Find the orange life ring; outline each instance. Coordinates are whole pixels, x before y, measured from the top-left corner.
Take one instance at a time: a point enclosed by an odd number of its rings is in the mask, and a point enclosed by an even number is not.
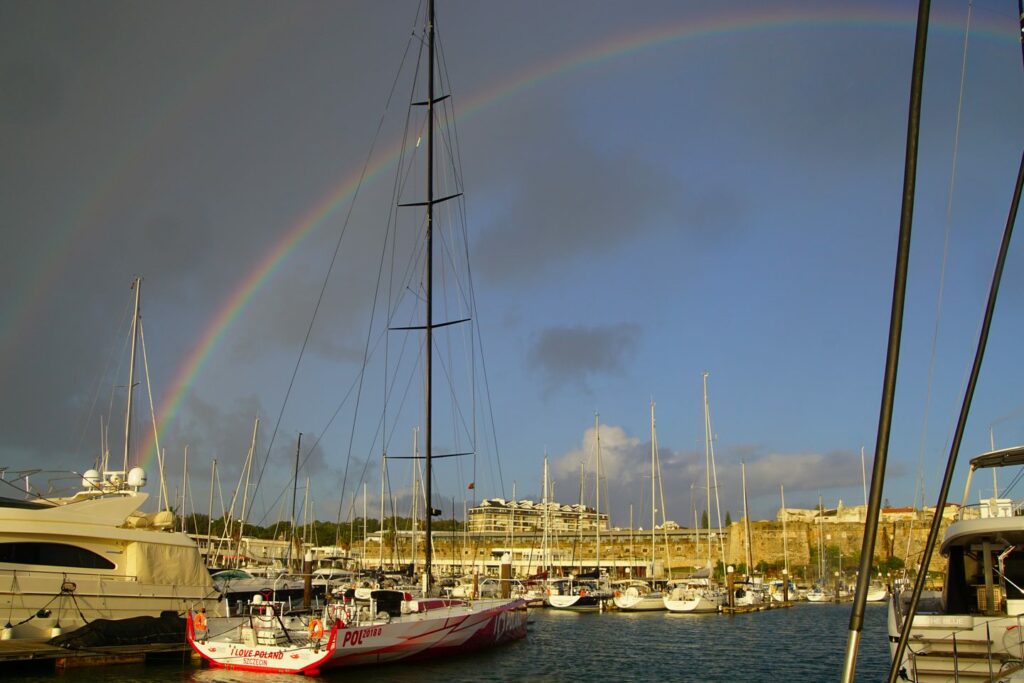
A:
[[[584,588],[583,588],[579,590],[579,594],[581,597],[585,597],[587,594],[587,590]]]
[[[205,631],[207,628],[207,622],[205,614],[201,612],[199,612],[194,615],[193,620],[194,629],[197,631]]]
[[[324,627],[322,623],[319,619],[315,618],[310,621],[309,628],[310,639],[319,640],[324,636]]]

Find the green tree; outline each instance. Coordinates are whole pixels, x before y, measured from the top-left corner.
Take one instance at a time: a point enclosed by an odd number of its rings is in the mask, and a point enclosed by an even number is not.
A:
[[[725,523],[726,527],[731,526],[732,522],[731,515],[729,511],[728,510],[726,514]]]
[[[706,529],[710,528],[709,525],[709,518],[708,511],[704,510],[702,514],[701,523],[701,528]]]

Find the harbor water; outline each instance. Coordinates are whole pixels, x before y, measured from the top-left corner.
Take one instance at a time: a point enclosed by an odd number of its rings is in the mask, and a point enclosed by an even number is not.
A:
[[[25,671],[4,677],[13,683],[94,682],[127,683],[136,681],[214,683],[277,683],[301,681],[368,681],[393,683],[504,681],[741,681],[748,683],[791,681],[815,682],[837,680],[841,672],[851,605],[802,603],[791,608],[736,615],[687,615],[664,613],[576,613],[539,609],[531,611],[531,628],[526,639],[501,648],[446,661],[342,670],[311,678],[229,671],[199,667],[189,660],[44,673]],[[886,608],[881,604],[868,604],[857,670],[857,681],[870,682],[884,680],[888,671],[888,648],[885,628]]]

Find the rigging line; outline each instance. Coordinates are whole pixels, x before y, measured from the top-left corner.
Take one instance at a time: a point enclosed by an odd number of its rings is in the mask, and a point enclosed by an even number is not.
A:
[[[373,440],[370,445],[368,451],[372,453],[376,444],[378,436],[383,444],[391,442],[386,433],[386,423],[384,414],[382,414],[375,431]],[[406,401],[414,379],[414,375],[410,374],[409,380],[406,385],[399,408],[399,413]],[[366,474],[371,460],[368,456],[364,461],[363,468],[356,486],[366,481]],[[350,512],[355,503],[356,496],[353,496],[350,505]]]
[[[449,366],[445,364],[442,360],[439,364],[448,383],[451,389],[450,393],[452,402],[454,409],[454,413],[453,417],[459,417],[464,430],[468,431],[468,427],[462,407],[455,394],[454,389],[454,376],[449,371]],[[438,343],[434,341],[434,346],[440,356],[441,349]]]
[[[942,519],[941,511],[944,509],[971,405],[982,365],[1002,276],[1024,184],[1024,153],[1022,153],[1013,196],[991,282],[983,320],[970,373],[940,489],[935,512],[923,554],[922,567],[927,568],[933,553]],[[907,613],[893,657],[889,675],[889,683],[895,683],[898,667],[908,643],[910,631],[928,571],[920,571],[916,580]],[[860,581],[858,587],[858,597],[860,593]]]
[[[93,416],[94,411],[100,395],[100,388],[103,383],[103,379],[107,377],[115,357],[124,358],[124,349],[127,345],[127,336],[122,344],[120,354],[116,353],[116,344],[112,344],[103,369],[96,381],[95,392],[85,417],[80,419],[75,431],[80,433],[75,447],[75,451],[80,451]],[[121,337],[121,330],[133,306],[130,296],[116,328],[118,332],[114,339]]]
[[[342,241],[350,224],[353,209],[360,195],[370,161],[373,155],[403,67],[412,41],[407,41],[406,50],[403,55],[381,114],[357,183],[340,232],[311,318],[279,412],[254,489],[254,495],[258,491],[269,460],[298,371],[306,350],[316,318],[325,294],[326,288],[337,259]]]
[[[156,449],[160,481],[160,491],[164,501],[166,510],[170,511],[170,501],[167,494],[164,467],[164,454],[161,450],[159,445],[157,427],[157,422],[155,416],[155,406],[153,401],[152,392],[148,362],[148,357],[144,334],[144,327],[140,316],[138,324],[142,353],[144,370],[152,424],[154,439],[154,445]]]
[[[409,166],[402,172],[409,142],[409,134],[412,128],[412,107],[408,106],[406,110],[402,129],[403,133],[397,169],[393,182],[392,195],[388,213],[387,225],[391,239],[390,264],[387,299],[387,314],[384,329],[383,399],[382,416],[386,433],[387,411],[390,394],[388,371],[390,364],[390,336],[387,331],[396,316],[405,292],[404,287],[398,290],[403,293],[395,301],[395,258],[397,250],[399,228],[398,224],[399,214],[397,210],[401,195],[412,172],[415,150],[409,154]],[[398,281],[408,287],[413,279],[414,264],[425,245],[425,230],[418,230],[416,234],[420,236],[411,252],[402,276]],[[412,80],[408,100],[413,101],[421,69],[423,54],[423,42],[421,38],[415,66],[412,71]],[[415,38],[419,25],[419,13],[423,8],[422,2],[418,5],[413,34]],[[403,340],[399,356],[399,362],[404,356],[408,340],[407,336]],[[385,455],[390,438],[382,436],[382,448]],[[382,255],[382,262],[387,251],[387,238]],[[396,376],[391,381],[392,385],[396,380],[400,361],[396,366]]]
[[[472,272],[472,266],[469,256],[468,231],[463,241],[465,252],[470,310],[474,322],[475,338],[476,344],[480,350],[479,356],[484,388],[484,397],[490,421],[490,432],[493,443],[500,490],[505,491],[500,453],[497,437],[496,423],[491,395],[483,338],[480,322],[480,316]],[[474,417],[473,451],[478,452],[476,430],[476,422]],[[476,456],[473,457],[473,466],[472,481],[476,482],[477,470]],[[456,142],[455,149],[459,150],[457,127],[453,123],[454,138]],[[474,488],[473,498],[474,506],[476,501],[476,489]],[[474,416],[476,408],[476,399],[474,395]],[[474,393],[476,385],[474,381]]]
[[[945,280],[949,254],[950,237],[952,228],[952,214],[957,172],[961,122],[963,107],[968,56],[969,39],[972,20],[973,0],[968,5],[963,44],[961,69],[958,100],[955,120],[954,141],[945,217],[945,232],[937,298],[935,322],[931,346],[922,429],[920,440],[918,471],[922,509],[924,506],[924,459],[937,355],[937,345],[941,325]],[[915,491],[915,503],[917,498],[917,491]]]
[[[468,291],[463,291],[461,279],[458,283],[460,296],[474,321],[469,333],[471,410],[471,450],[473,454],[471,480],[475,484],[477,477],[476,465],[479,448],[477,429],[477,403],[476,336],[479,332],[474,305],[469,254],[468,219],[464,193],[458,201],[458,223],[462,232],[463,254],[466,266],[466,287]],[[445,115],[447,137],[443,137],[449,156],[449,166],[452,170],[456,189],[464,190],[465,183],[461,171],[462,167],[457,122],[454,112],[454,91],[449,73],[443,41],[439,41],[439,65],[445,85],[451,97],[442,104]],[[504,485],[499,462],[497,463],[500,487],[504,497]],[[461,460],[458,464],[460,479],[463,479]],[[475,485],[472,500],[476,501]],[[454,253],[450,257],[454,263]],[[448,244],[444,243],[448,252]]]
[[[1022,53],[1022,62],[1024,62],[1024,0],[1018,0],[1018,15],[1020,18],[1020,34]]]

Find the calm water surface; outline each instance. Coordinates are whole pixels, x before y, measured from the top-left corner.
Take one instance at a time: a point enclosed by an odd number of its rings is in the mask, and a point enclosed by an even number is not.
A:
[[[314,679],[200,668],[184,662],[74,670],[62,673],[23,672],[2,677],[15,683],[93,682],[126,683],[137,681],[211,683],[296,683],[300,681],[363,681],[409,683],[437,680],[449,683],[477,681],[742,681],[746,683],[795,681],[818,682],[839,680],[850,614],[850,605],[802,604],[792,608],[735,616],[613,613],[581,614],[538,609],[531,612],[532,625],[527,639],[502,648],[445,662],[340,670]],[[886,608],[882,605],[868,605],[857,668],[857,681],[870,682],[885,680],[888,670],[888,649],[885,627]]]

